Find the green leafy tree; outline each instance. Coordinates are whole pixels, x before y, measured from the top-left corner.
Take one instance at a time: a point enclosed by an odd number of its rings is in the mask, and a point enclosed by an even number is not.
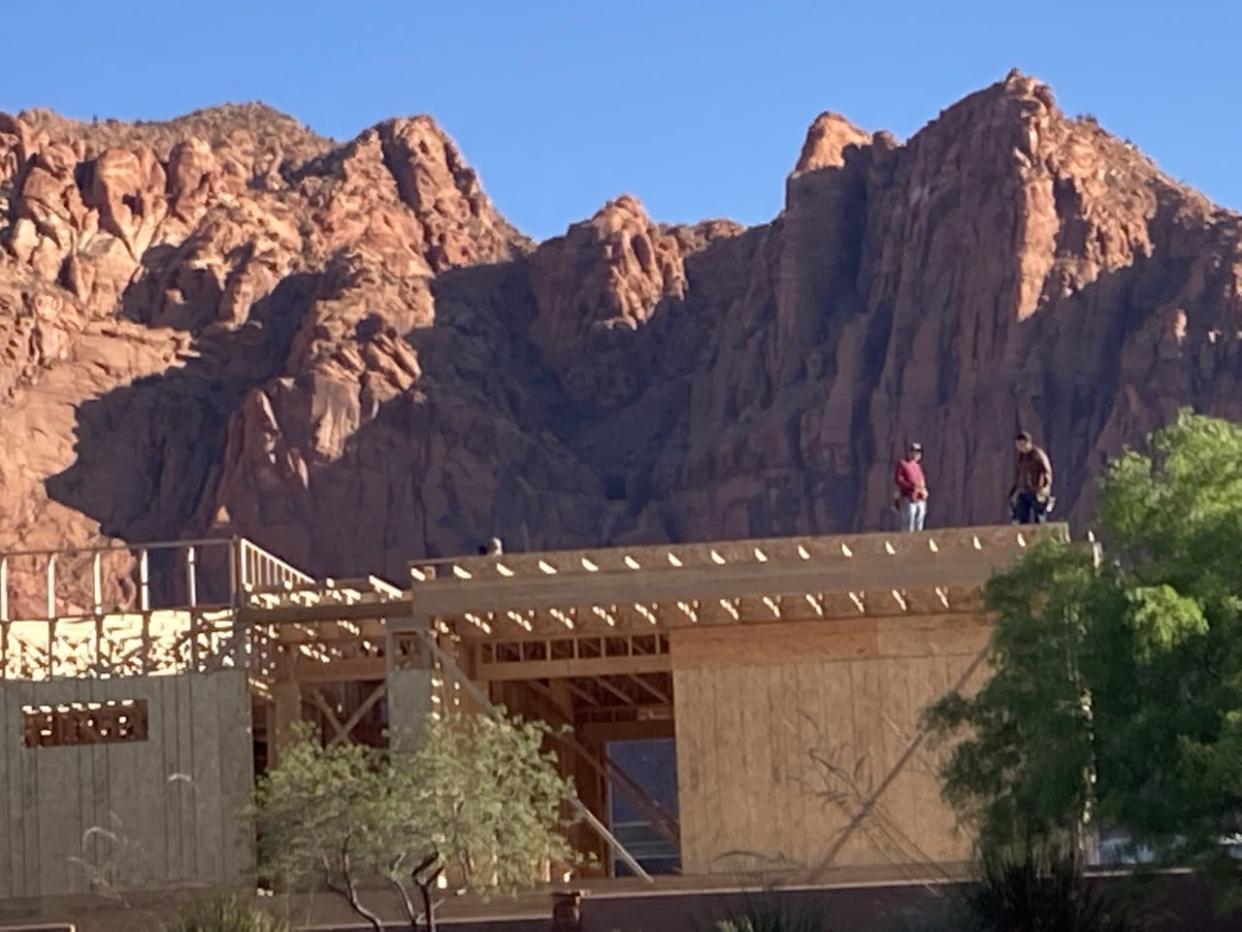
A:
[[[549,729],[540,724],[487,716],[452,716],[430,724],[415,751],[382,751],[349,743],[325,749],[305,731],[282,752],[279,764],[259,781],[254,809],[260,836],[260,864],[271,877],[284,885],[318,884],[344,898],[353,910],[378,930],[383,926],[378,914],[364,902],[367,890],[384,883],[398,893],[413,930],[423,918],[429,929],[435,929],[435,898],[441,876],[451,877],[456,888],[485,892],[508,892],[534,884],[541,864],[573,864],[577,859],[565,836],[572,822],[566,815],[573,789],[556,771],[554,758],[541,750]]]
[[[1078,846],[1084,826],[1092,823],[1121,828],[1171,861],[1216,867],[1236,879],[1236,868],[1220,840],[1236,832],[1242,807],[1242,427],[1183,411],[1174,423],[1149,437],[1146,452],[1129,452],[1113,462],[1099,483],[1098,524],[1103,560],[1084,545],[1046,542],[986,587],[987,602],[998,618],[992,644],[993,677],[976,695],[949,695],[929,711],[929,724],[943,738],[956,740],[942,774],[946,799],[975,822],[984,853]]]

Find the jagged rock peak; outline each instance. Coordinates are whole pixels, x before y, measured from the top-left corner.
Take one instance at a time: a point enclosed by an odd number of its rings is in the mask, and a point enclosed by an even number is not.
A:
[[[794,171],[798,173],[829,167],[839,167],[844,164],[844,152],[850,146],[863,146],[871,143],[871,135],[856,126],[845,117],[835,112],[825,111],[816,118],[809,129]]]

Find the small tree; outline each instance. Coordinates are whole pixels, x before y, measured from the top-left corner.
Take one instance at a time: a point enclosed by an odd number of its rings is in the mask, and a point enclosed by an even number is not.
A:
[[[413,901],[416,892],[428,929],[435,930],[436,889],[446,870],[462,890],[506,892],[532,885],[542,864],[576,862],[565,833],[573,822],[566,815],[573,788],[556,770],[554,758],[541,749],[548,730],[545,725],[480,715],[456,715],[430,724],[416,751],[381,751],[349,743],[325,749],[304,730],[282,752],[279,764],[259,781],[254,808],[260,835],[260,864],[273,878],[286,884],[318,883],[345,899],[353,910],[378,930],[383,928],[378,914],[363,901],[367,886],[385,882],[396,891],[414,930],[421,916]]]

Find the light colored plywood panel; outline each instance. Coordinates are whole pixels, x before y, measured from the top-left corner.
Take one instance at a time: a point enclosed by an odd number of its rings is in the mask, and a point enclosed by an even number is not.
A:
[[[192,780],[190,784],[169,780],[170,774],[165,774],[165,790],[175,807],[170,806],[170,813],[176,813],[180,845],[177,854],[183,876],[214,876],[218,840],[203,818],[204,797],[209,798],[211,810],[218,804],[218,761],[216,757],[214,692],[211,688],[211,676],[184,677],[177,685],[177,771],[189,774]]]
[[[779,854],[783,841],[776,832],[772,809],[781,802],[773,793],[770,758],[771,750],[766,679],[761,668],[750,667],[737,670],[740,691],[741,707],[738,755],[744,771],[746,791],[740,800],[741,814],[737,827],[739,834],[736,846],[739,850],[751,852],[761,860],[770,853]]]
[[[187,825],[195,842],[194,874],[218,883],[226,872],[223,862],[223,835],[220,746],[221,742],[221,727],[219,705],[219,681],[216,675],[195,677],[189,681],[191,715],[182,715],[182,723],[192,735],[194,791],[191,795],[192,809]]]
[[[822,696],[822,686],[825,675],[839,675],[848,668],[840,665],[803,664],[777,670],[789,672],[787,697],[789,702],[792,733],[789,748],[786,753],[786,765],[796,787],[797,799],[795,812],[800,817],[795,827],[797,859],[806,865],[821,857],[826,845],[825,839],[831,830],[835,809],[827,805],[820,794],[821,786],[812,755],[819,750],[823,742],[823,723],[832,711],[826,708]]]
[[[711,824],[707,837],[713,857],[708,868],[713,872],[731,869],[737,860],[731,854],[746,845],[743,823],[751,779],[741,755],[743,715],[739,669],[719,670],[710,681],[710,711],[714,718],[712,760],[719,816]]]
[[[883,734],[884,686],[880,666],[873,662],[850,663],[851,692],[857,773],[856,793],[851,802],[851,808],[855,813],[887,774],[886,745]],[[886,863],[882,834],[877,830],[874,817],[869,813],[850,837],[842,852],[842,864],[877,864]],[[872,808],[882,807],[885,803],[881,797]]]
[[[882,660],[880,668],[885,693],[882,732],[885,744],[885,775],[895,769],[896,775],[882,797],[882,813],[889,817],[888,834],[892,846],[891,855],[898,863],[916,863],[921,860],[919,835],[916,822],[917,802],[916,795],[917,779],[913,772],[917,759],[906,757],[907,751],[918,730],[910,688],[911,671],[917,659]]]
[[[813,796],[808,822],[808,863],[818,863],[836,842],[858,803],[856,786],[858,745],[854,724],[851,664],[815,664],[809,668],[810,680],[801,679],[805,694],[813,704],[814,718],[811,724],[811,741],[817,760],[811,759],[809,750],[805,752],[807,776]]]
[[[184,844],[181,840],[181,797],[184,781],[178,776],[176,786],[169,781],[176,774],[192,775],[183,766],[181,755],[181,690],[178,676],[162,676],[149,683],[126,683],[135,695],[149,689],[148,712],[148,740],[143,752],[144,772],[137,776],[144,793],[160,802],[151,815],[148,827],[154,851],[158,852],[159,862],[148,869],[161,884],[179,881],[185,876]],[[112,806],[128,809],[124,796],[134,775],[129,772],[130,763],[126,748],[109,748],[108,763],[112,765]]]
[[[223,883],[241,885],[252,878],[255,862],[253,826],[246,817],[246,806],[250,798],[254,778],[250,699],[245,674],[241,671],[228,671],[212,674],[216,684],[219,717],[220,805],[217,819],[221,826]]]
[[[13,897],[14,874],[17,868],[13,858],[12,842],[14,830],[10,812],[8,787],[14,760],[19,749],[12,739],[13,730],[9,719],[20,720],[21,708],[14,709],[8,698],[10,691],[0,684],[0,898]]]
[[[938,615],[877,619],[877,654],[884,657],[917,657],[943,655],[975,654],[987,643],[992,627],[985,617],[968,615]]]
[[[22,747],[17,756],[19,767],[19,816],[22,839],[23,875],[23,896],[41,896],[41,864],[42,846],[40,842],[40,815],[37,792],[39,763],[38,750]],[[21,684],[18,691],[20,705],[35,705],[33,690],[29,684]]]
[[[706,742],[704,750],[705,772],[712,788],[705,796],[704,803],[709,812],[702,838],[704,847],[702,861],[704,871],[709,872],[717,868],[716,858],[728,848],[728,840],[724,834],[731,804],[726,788],[733,779],[734,769],[730,766],[732,751],[724,736],[730,716],[720,706],[730,701],[728,683],[722,683],[718,675],[714,673],[700,680],[702,701],[700,726]]]
[[[79,855],[81,831],[77,787],[79,755],[69,748],[41,748],[32,752],[40,771],[35,787],[36,813],[55,813],[55,818],[40,819],[39,831],[40,853],[40,890],[49,892],[63,890],[75,892],[83,888],[81,868],[71,860]],[[61,702],[73,702],[78,700],[76,681],[67,681],[59,685],[57,700]]]
[[[920,751],[900,768],[894,769],[918,730],[921,708],[944,692],[947,677],[959,675],[970,658],[934,654],[912,659],[812,660],[803,663],[680,667],[675,650],[678,746],[683,830],[683,858],[686,872],[729,872],[757,862],[721,859],[729,851],[752,851],[773,860],[784,856],[803,864],[817,864],[890,771],[895,776],[862,827],[852,833],[834,861],[840,867],[922,861],[919,851],[956,861],[965,848],[952,834],[953,817],[939,799],[939,784],[927,754]],[[809,756],[818,748],[831,773],[816,773]],[[824,791],[836,794],[837,802],[824,799]]]
[[[78,753],[72,755],[72,771],[68,792],[73,795],[74,806],[73,811],[76,821],[76,837],[70,842],[75,857],[89,860],[91,837],[87,833],[94,824],[94,785],[93,762],[89,754]],[[94,696],[91,680],[75,680],[71,698],[78,702],[90,701]],[[89,892],[88,880],[81,868],[75,866],[68,878],[70,891],[75,892]]]
[[[937,810],[937,818],[942,830],[939,836],[939,853],[942,861],[958,861],[965,860],[969,857],[972,845],[972,837],[966,827],[959,823],[956,815],[948,804],[943,802]],[[969,662],[962,658],[946,658],[939,658],[942,665],[942,695],[946,694],[956,686]],[[951,746],[946,745],[941,747],[935,752],[938,767],[947,756]],[[988,676],[986,664],[981,664],[979,676]],[[967,684],[965,691],[969,694],[978,687]]]
[[[760,626],[713,626],[691,629],[680,629],[670,633],[670,652],[674,668],[710,667],[715,668],[764,665],[786,665],[811,662],[855,659],[875,656],[877,650],[876,619],[858,619],[764,624]]]
[[[937,847],[941,828],[937,821],[941,807],[937,774],[937,759],[925,741],[906,767],[914,806],[910,833],[913,841],[917,844],[921,860],[938,859]],[[927,704],[934,701],[943,691],[943,664],[940,657],[927,657],[905,661],[910,702],[910,725],[907,730],[911,739],[921,731],[923,711]]]
[[[925,743],[922,743],[905,764],[893,790],[902,804],[907,807],[901,815],[909,862],[920,864],[929,860],[929,845],[934,839],[928,834],[927,823],[930,811],[939,807],[938,786]],[[921,734],[923,709],[929,698],[939,691],[939,661],[935,656],[901,661],[894,673],[902,678],[903,690],[899,693],[897,702],[893,703],[891,714],[899,729],[892,734],[899,744],[898,756],[904,756],[907,749]]]
[[[704,734],[703,721],[702,672],[690,670],[674,672],[674,697],[677,726],[675,731],[678,783],[678,802],[683,868],[684,873],[703,870],[698,859],[704,848],[704,833],[708,815],[706,809],[707,794],[713,789],[705,774],[706,743],[711,737]]]
[[[802,862],[801,846],[804,818],[804,786],[797,773],[798,755],[796,744],[796,667],[762,667],[755,670],[763,681],[767,702],[768,738],[768,766],[772,798],[769,806],[772,828],[779,842],[778,850],[785,858],[798,863]]]

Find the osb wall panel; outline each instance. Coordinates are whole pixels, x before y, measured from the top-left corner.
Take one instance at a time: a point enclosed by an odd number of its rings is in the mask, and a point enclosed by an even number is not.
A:
[[[254,867],[252,832],[242,816],[253,784],[253,756],[247,683],[241,670],[216,673],[100,680],[12,681],[0,683],[0,899],[195,885],[232,886],[243,883]],[[24,708],[71,703],[102,703],[110,700],[146,700],[148,721],[146,740],[27,748],[23,733]]]
[[[873,791],[895,767],[917,731],[921,711],[951,688],[986,644],[989,630],[985,619],[949,615],[917,618],[881,618],[710,628],[674,632],[672,644],[683,866],[687,873],[751,872],[817,865]],[[919,864],[963,860],[970,842],[939,795],[936,752],[923,748],[908,761],[837,856],[835,865]],[[987,674],[981,664],[968,686],[975,689]]]

